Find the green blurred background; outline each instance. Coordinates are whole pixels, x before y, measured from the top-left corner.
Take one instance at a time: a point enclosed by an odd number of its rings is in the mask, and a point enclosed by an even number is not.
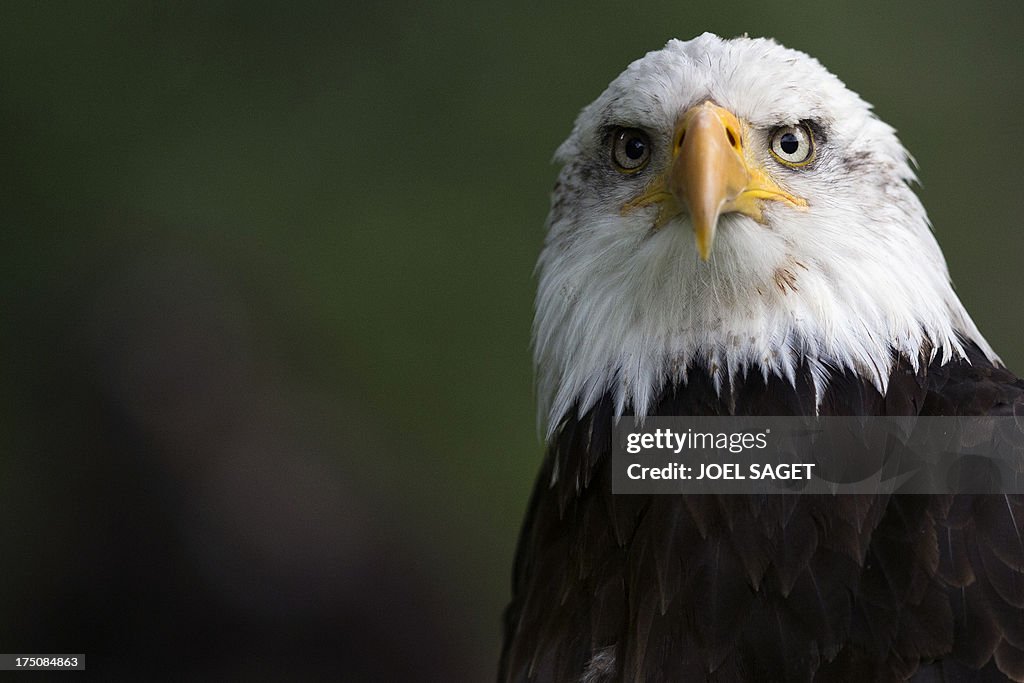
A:
[[[535,263],[555,170],[549,159],[579,110],[631,61],[668,40],[702,33],[769,35],[818,57],[894,125],[920,165],[921,189],[958,290],[982,331],[1012,369],[1024,371],[1020,265],[1024,247],[1021,189],[1024,9],[1020,3],[934,3],[900,3],[585,3],[520,6],[477,2],[368,4],[322,3],[5,3],[0,12],[0,64],[3,350],[0,429],[8,446],[0,465],[4,589],[0,593],[0,651],[87,651],[90,670],[107,678],[175,678],[187,673],[356,680],[487,680],[494,676],[514,543],[542,451],[536,433],[529,344]]]

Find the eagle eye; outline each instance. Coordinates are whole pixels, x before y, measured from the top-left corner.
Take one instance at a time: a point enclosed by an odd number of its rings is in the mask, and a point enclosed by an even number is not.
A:
[[[771,135],[769,148],[774,158],[785,166],[794,167],[804,166],[812,161],[815,156],[815,148],[813,136],[808,126],[802,124],[794,126],[782,126],[775,129]]]
[[[614,131],[612,143],[612,159],[617,169],[622,173],[631,174],[640,171],[649,161],[651,154],[651,146],[649,138],[643,131],[633,128],[619,128]]]

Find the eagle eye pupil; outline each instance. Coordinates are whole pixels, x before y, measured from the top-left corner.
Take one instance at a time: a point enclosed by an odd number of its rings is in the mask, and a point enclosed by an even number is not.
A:
[[[625,147],[625,152],[628,158],[635,160],[639,159],[645,154],[645,144],[642,139],[635,137],[628,140]]]
[[[787,154],[792,154],[796,153],[799,147],[799,141],[793,133],[786,133],[781,137],[780,144],[781,150]]]

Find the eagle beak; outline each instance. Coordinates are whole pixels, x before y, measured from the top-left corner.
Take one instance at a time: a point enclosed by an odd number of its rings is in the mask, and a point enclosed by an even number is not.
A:
[[[750,175],[742,154],[740,122],[732,113],[708,101],[687,112],[674,137],[673,161],[669,171],[668,186],[673,195],[689,209],[698,251],[705,262],[709,258],[719,216],[722,212],[736,209],[735,202],[747,188],[750,182]]]
[[[686,111],[674,133],[672,157],[667,172],[650,184],[640,196],[630,201],[622,209],[623,213],[654,203],[661,204],[654,226],[658,230],[685,207],[689,213],[695,234],[697,250],[704,261],[709,259],[719,218],[723,213],[738,212],[763,223],[762,200],[782,200],[796,207],[806,207],[806,201],[783,191],[744,149],[744,127],[734,114],[711,102],[705,102]]]

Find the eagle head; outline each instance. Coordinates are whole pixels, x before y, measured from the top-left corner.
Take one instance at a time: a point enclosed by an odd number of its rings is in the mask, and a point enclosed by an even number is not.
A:
[[[891,127],[878,118],[867,103],[813,58],[768,39],[726,38],[705,34],[686,42],[674,41],[634,62],[579,114],[571,134],[555,154],[562,169],[553,193],[547,237],[538,265],[539,281],[534,332],[541,414],[550,434],[573,409],[582,414],[610,391],[619,414],[629,410],[642,417],[662,386],[683,382],[695,366],[710,373],[718,389],[752,373],[793,379],[798,367],[808,367],[819,397],[835,369],[856,372],[883,393],[893,364],[902,357],[914,365],[962,357],[966,338],[996,360],[955,294],[924,209],[909,185],[915,180],[910,158]]]

